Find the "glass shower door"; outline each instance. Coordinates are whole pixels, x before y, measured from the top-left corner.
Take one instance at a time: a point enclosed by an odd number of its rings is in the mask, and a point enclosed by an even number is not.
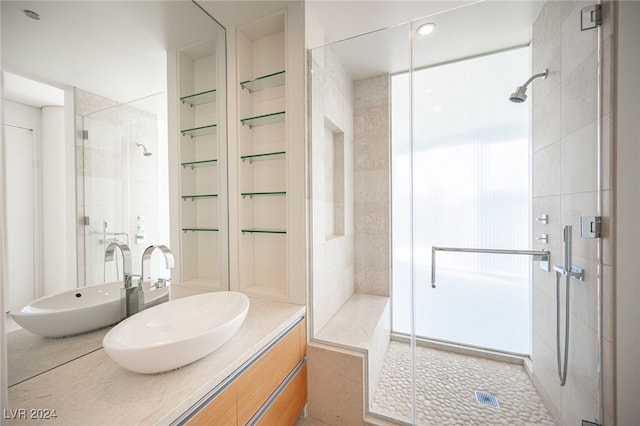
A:
[[[483,423],[580,424],[582,419],[602,424],[601,333],[601,241],[580,237],[581,216],[598,216],[602,210],[602,191],[599,90],[601,52],[598,46],[598,29],[580,31],[581,4],[570,2],[488,2],[482,2],[412,22],[412,68],[405,78],[410,79],[411,92],[397,95],[408,100],[398,102],[400,121],[411,114],[410,189],[407,193],[412,225],[409,241],[411,286],[405,291],[413,294],[413,318],[408,317],[394,301],[394,328],[402,333],[411,332],[414,379],[412,424]],[[432,246],[465,249],[550,252],[550,270],[540,269],[537,256],[449,251],[436,251],[435,288],[431,284]],[[570,264],[585,269],[584,282],[554,272],[554,264],[562,269],[565,247],[563,229],[571,229],[573,257]],[[479,24],[457,26],[455,40],[446,38],[447,25],[466,23],[471,14]],[[417,29],[427,21],[438,25],[432,36],[417,36]],[[564,365],[564,347],[568,347],[567,383],[560,383],[558,364]],[[512,93],[523,91],[528,82],[526,100],[514,104]],[[433,57],[446,42],[452,57]],[[506,45],[488,48],[497,34]],[[548,70],[548,78],[529,79]],[[403,285],[394,275],[394,289]],[[524,33],[513,30],[517,21]],[[530,372],[524,371],[527,358]]]
[[[420,337],[528,355],[530,351],[530,260],[527,256],[437,251],[436,287],[431,286],[431,248],[525,250],[531,248],[530,215],[530,153],[528,108],[510,103],[508,97],[513,81],[526,80],[530,68],[528,47],[522,47],[472,58],[465,58],[444,64],[414,69],[412,73],[398,74],[392,78],[392,96],[398,101],[398,108],[392,112],[392,120],[402,121],[409,111],[402,105],[412,105],[413,115],[411,160],[413,164],[412,194],[403,194],[411,198],[413,213],[413,242],[415,293],[415,334]],[[420,63],[422,51],[429,51],[429,40],[419,39],[414,42],[415,63]],[[397,331],[408,332],[407,319],[399,316],[394,324]],[[411,242],[396,240],[398,247],[407,247]],[[394,289],[406,284],[406,280],[394,281]],[[402,221],[406,214],[399,211],[394,220]],[[408,94],[406,81],[410,77],[412,92]]]

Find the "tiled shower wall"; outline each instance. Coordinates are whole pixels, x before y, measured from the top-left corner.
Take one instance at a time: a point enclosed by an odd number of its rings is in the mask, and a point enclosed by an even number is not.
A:
[[[550,217],[547,225],[533,220],[534,237],[544,233],[549,235],[548,245],[536,243],[535,248],[551,250],[551,265],[562,265],[562,234],[564,225],[573,225],[573,264],[585,268],[585,282],[571,279],[569,361],[567,381],[565,387],[560,387],[556,369],[556,298],[554,273],[534,268],[533,308],[533,378],[551,411],[563,425],[581,424],[582,419],[612,424],[613,415],[612,354],[612,295],[611,241],[607,232],[608,220],[604,224],[602,281],[603,291],[604,340],[603,344],[604,400],[605,419],[601,419],[598,411],[598,333],[597,308],[598,240],[580,239],[579,216],[598,214],[598,195],[603,196],[603,217],[609,216],[611,209],[610,155],[611,145],[610,127],[611,117],[611,48],[613,41],[611,3],[604,3],[604,25],[601,29],[604,48],[603,75],[602,192],[598,194],[598,104],[598,30],[580,31],[580,10],[594,2],[547,1],[533,27],[533,73],[549,68],[549,77],[545,80],[536,80],[533,85],[533,219],[545,213]],[[562,279],[560,302],[564,314],[564,279]]]
[[[312,288],[313,306],[313,335],[317,334],[354,292],[354,236],[353,146],[353,84],[331,47],[313,50],[312,61],[312,124],[311,165],[312,175],[313,265]],[[338,206],[335,202],[336,186],[342,186],[342,200]],[[333,149],[328,149],[325,145],[333,141],[338,141]],[[337,235],[334,230],[336,222],[343,223]],[[342,221],[336,220],[335,215],[342,215]],[[336,155],[335,150],[341,150],[342,155]]]
[[[382,75],[354,81],[354,127],[355,141],[354,145],[355,199],[355,284],[356,292],[390,297],[390,230],[390,118],[389,74]]]
[[[385,296],[390,295],[390,209],[389,76],[384,75],[352,81],[330,46],[313,50],[312,144],[313,244],[313,290],[314,334],[318,332],[354,292]],[[326,149],[332,140],[340,142],[331,149]],[[333,228],[340,229],[340,233],[334,233]],[[333,217],[337,212],[341,219]]]

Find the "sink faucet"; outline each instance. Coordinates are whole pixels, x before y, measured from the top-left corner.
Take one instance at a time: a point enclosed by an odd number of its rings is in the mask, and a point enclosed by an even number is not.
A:
[[[127,244],[121,243],[112,242],[106,247],[105,252],[105,262],[109,262],[114,260],[115,249],[119,248],[122,254],[123,258],[123,282],[125,288],[130,288],[132,285],[132,270],[131,251]]]
[[[127,244],[112,242],[107,247],[105,250],[105,262],[111,261],[113,260],[116,247],[120,249],[123,257],[123,286],[121,300],[122,305],[121,310],[121,315],[123,319],[139,311],[144,299],[141,294],[141,287],[133,285],[132,272],[131,251]]]
[[[151,257],[156,249],[161,251],[165,259],[166,267],[168,269],[175,267],[175,260],[173,255],[169,248],[164,245],[154,245],[147,247],[143,253],[142,258],[140,284],[139,286],[142,288],[144,302],[142,309],[154,306],[169,300],[169,290],[166,283],[170,282],[170,279],[159,278],[157,283],[153,283],[149,274]],[[149,289],[145,289],[144,284],[148,281],[150,284]]]
[[[145,271],[150,271],[150,262],[153,252],[157,249],[161,251],[164,256],[167,269],[172,269],[175,265],[175,260],[173,255],[169,248],[164,245],[153,245],[146,248],[142,255],[141,276],[141,282],[145,282],[151,276],[146,276],[150,273],[148,272],[145,275]]]

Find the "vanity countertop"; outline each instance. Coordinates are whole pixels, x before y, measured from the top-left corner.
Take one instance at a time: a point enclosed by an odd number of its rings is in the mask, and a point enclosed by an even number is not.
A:
[[[15,414],[9,424],[33,424],[36,420],[32,415],[45,415],[55,409],[56,418],[46,420],[44,424],[85,425],[134,425],[170,424],[289,326],[306,312],[304,306],[276,302],[263,299],[250,298],[251,305],[244,323],[237,333],[223,346],[199,361],[170,372],[148,375],[133,373],[121,367],[111,360],[102,348],[33,378],[9,388],[10,412]]]

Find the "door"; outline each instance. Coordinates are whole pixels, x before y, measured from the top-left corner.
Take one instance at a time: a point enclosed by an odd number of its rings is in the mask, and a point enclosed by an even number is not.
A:
[[[530,215],[531,210],[529,108],[509,102],[508,95],[513,90],[512,81],[526,80],[530,69],[528,47],[520,47],[478,57],[465,58],[443,64],[414,69],[412,73],[400,73],[392,77],[392,97],[396,107],[392,111],[392,129],[401,129],[413,107],[412,146],[406,147],[406,138],[392,136],[394,159],[411,167],[395,167],[397,174],[413,169],[413,175],[394,180],[394,225],[396,230],[404,226],[407,216],[413,215],[412,233],[394,232],[394,254],[413,252],[415,288],[415,335],[419,337],[526,355],[530,355],[531,327],[530,257],[526,256],[453,252],[437,252],[436,287],[431,286],[431,247],[522,250],[531,248]],[[394,327],[397,332],[411,334],[409,311],[400,307],[407,299],[394,296]],[[411,281],[399,276],[394,278],[394,293],[406,294]],[[396,256],[393,271],[406,277],[412,265]],[[420,58],[421,50],[429,47],[427,40],[418,39],[414,44],[414,55]],[[409,179],[413,185],[403,185]]]
[[[602,76],[607,44],[596,25],[585,21],[598,15],[597,7],[573,2],[483,2],[412,22],[412,67],[407,76],[394,76],[407,99],[398,121],[407,125],[406,117],[411,116],[409,146],[397,149],[399,153],[408,152],[406,178],[410,183],[404,203],[411,219],[407,242],[409,263],[397,268],[411,278],[404,291],[412,296],[413,315],[408,317],[394,299],[394,327],[403,327],[412,341],[412,424],[442,424],[461,414],[486,424],[519,423],[525,415],[532,424],[551,424],[555,419],[560,424],[603,423],[603,390],[606,386],[608,342],[603,337],[602,296],[608,269],[603,267],[603,241],[581,230],[581,224],[601,215],[608,199],[607,172],[601,162],[608,148],[602,133],[603,96],[608,78]],[[532,381],[522,365],[484,366],[487,356],[476,350],[471,358],[459,356],[460,348],[486,348],[499,355],[516,354],[532,362]],[[454,343],[445,359],[423,362],[419,348],[435,343]],[[518,252],[544,249],[550,253],[550,269],[541,269],[538,260]],[[433,263],[432,247],[512,251],[507,254],[437,251]],[[437,22],[437,38],[417,36],[417,29],[425,22]],[[513,26],[518,22],[528,27],[528,40],[519,43]],[[459,57],[433,58],[433,52],[446,45],[445,53],[460,52]],[[496,33],[506,45],[486,50]],[[455,35],[446,33],[453,21],[459,23]],[[394,276],[394,291],[404,284]],[[582,280],[569,276],[579,270]],[[531,391],[532,398],[517,398]],[[434,266],[435,287],[431,284]]]
[[[35,223],[37,176],[33,130],[4,124],[5,148],[4,169],[6,174],[7,256],[7,296],[5,308],[8,311],[20,308],[35,298],[36,272],[36,236],[34,227]]]

